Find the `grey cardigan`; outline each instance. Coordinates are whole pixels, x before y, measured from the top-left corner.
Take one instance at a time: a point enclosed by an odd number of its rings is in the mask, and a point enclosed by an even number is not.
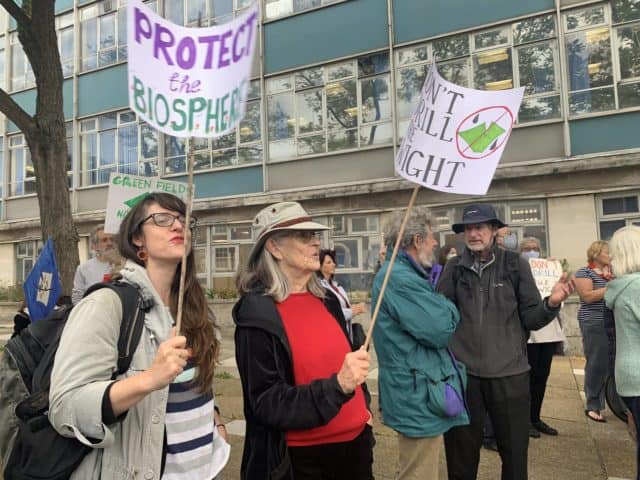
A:
[[[55,429],[62,435],[75,438],[93,448],[72,476],[71,480],[122,480],[134,478],[160,479],[168,387],[151,393],[129,410],[123,421],[108,426],[103,423],[101,409],[104,392],[112,382],[111,377],[116,368],[117,344],[122,313],[122,306],[116,293],[102,288],[85,298],[74,308],[65,327],[56,356],[51,381],[49,418]],[[145,326],[129,370],[119,378],[132,376],[150,367],[160,343],[170,337],[172,318],[152,286],[145,270],[132,262],[127,262],[122,272],[125,281],[140,286],[145,300],[154,299],[154,305],[145,317]]]

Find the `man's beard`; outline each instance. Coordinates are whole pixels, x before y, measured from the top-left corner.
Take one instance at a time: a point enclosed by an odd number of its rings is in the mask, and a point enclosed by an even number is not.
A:
[[[430,268],[433,266],[434,258],[433,253],[429,253],[431,254],[419,254],[418,259],[420,264],[425,268]]]

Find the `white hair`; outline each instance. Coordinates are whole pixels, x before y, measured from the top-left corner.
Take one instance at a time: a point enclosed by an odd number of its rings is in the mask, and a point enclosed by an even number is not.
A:
[[[636,226],[628,226],[619,229],[615,232],[609,244],[611,260],[611,264],[614,274],[618,277],[631,273],[640,272],[640,227]]]
[[[236,285],[238,290],[241,295],[263,289],[265,294],[272,297],[277,302],[282,302],[290,295],[291,291],[287,277],[282,271],[277,261],[266,247],[266,243],[270,238],[277,242],[287,235],[287,232],[275,232],[264,241],[261,250],[254,261],[248,263],[245,269],[237,274],[236,281]],[[310,293],[319,298],[325,298],[325,291],[321,284],[317,275],[312,274],[307,284],[307,287]]]

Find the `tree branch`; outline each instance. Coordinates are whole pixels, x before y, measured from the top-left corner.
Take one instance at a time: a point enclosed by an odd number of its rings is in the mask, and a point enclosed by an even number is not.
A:
[[[24,12],[13,0],[0,0],[0,4],[16,21],[20,27],[29,27],[31,20]]]
[[[5,90],[0,89],[0,110],[24,133],[28,133],[35,127],[35,123],[32,116],[31,116],[7,94]]]

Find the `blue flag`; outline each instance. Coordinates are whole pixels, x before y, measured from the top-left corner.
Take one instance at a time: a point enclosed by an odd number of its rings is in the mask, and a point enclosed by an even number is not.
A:
[[[54,308],[58,299],[62,292],[62,286],[58,271],[53,243],[50,238],[44,246],[34,266],[28,275],[23,286],[26,304],[29,310],[29,314],[32,322],[36,321],[47,316]]]

